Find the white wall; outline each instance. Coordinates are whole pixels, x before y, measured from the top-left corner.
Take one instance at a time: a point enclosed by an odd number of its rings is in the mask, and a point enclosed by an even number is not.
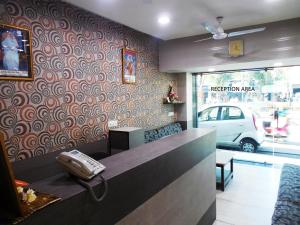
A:
[[[183,73],[177,75],[177,94],[180,98],[186,104],[180,105],[176,105],[175,107],[175,111],[177,114],[177,120],[180,121],[184,121],[188,123],[188,124],[192,122],[192,74],[190,73]]]
[[[193,41],[210,36],[208,35],[196,36],[166,41],[161,42],[159,54],[160,71],[165,72],[207,72],[209,67],[213,67],[217,70],[227,70],[266,67],[273,66],[274,62],[278,61],[282,61],[287,65],[300,65],[300,18],[255,26],[256,27],[266,26],[266,30],[262,32],[258,33],[241,36],[237,39],[244,39],[244,56],[236,58],[232,58],[228,57],[228,45],[229,39],[221,40],[212,40],[196,43]],[[246,27],[248,28],[234,29],[237,30],[242,30],[254,27]]]

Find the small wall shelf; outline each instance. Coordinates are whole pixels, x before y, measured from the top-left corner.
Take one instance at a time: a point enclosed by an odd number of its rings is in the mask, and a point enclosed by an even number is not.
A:
[[[163,98],[163,104],[184,104],[184,102],[180,101],[176,100],[178,101],[174,101],[172,102],[167,100],[167,98]]]
[[[184,104],[184,102],[163,102],[163,104]]]

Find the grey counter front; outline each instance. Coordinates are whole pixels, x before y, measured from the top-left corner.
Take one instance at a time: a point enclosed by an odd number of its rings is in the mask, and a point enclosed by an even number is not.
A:
[[[208,129],[191,129],[157,141],[142,145],[125,152],[100,160],[107,168],[102,174],[108,183],[108,193],[105,199],[100,203],[94,203],[91,199],[89,193],[66,174],[60,174],[32,183],[33,188],[39,191],[54,194],[62,198],[62,200],[35,213],[20,224],[25,225],[84,225],[137,224],[190,225],[203,224],[207,225],[212,224],[216,217],[215,162],[215,131]],[[89,182],[96,190],[100,188],[100,181],[96,178]]]

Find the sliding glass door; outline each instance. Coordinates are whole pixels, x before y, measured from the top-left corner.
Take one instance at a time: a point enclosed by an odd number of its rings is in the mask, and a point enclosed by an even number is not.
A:
[[[253,114],[253,120],[259,132],[263,132],[264,141],[256,152],[267,155],[286,156],[293,158],[299,158],[300,154],[300,73],[300,66],[293,67],[284,67],[262,70],[251,70],[198,74],[194,76],[194,126],[199,127],[205,123],[199,117],[201,109],[205,106],[221,106],[225,104],[235,106],[247,107]],[[236,146],[229,146],[225,149],[236,149]],[[222,120],[221,114],[218,114],[217,121]]]

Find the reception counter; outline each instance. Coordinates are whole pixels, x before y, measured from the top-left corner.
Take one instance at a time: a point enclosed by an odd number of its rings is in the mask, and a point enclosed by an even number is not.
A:
[[[53,194],[62,198],[62,200],[35,213],[19,224],[26,225],[108,225],[113,224],[126,225],[142,224],[183,225],[210,225],[214,222],[216,215],[215,148],[215,131],[208,129],[190,129],[169,137],[137,147],[103,159],[99,161],[107,167],[102,174],[108,183],[108,194],[102,202],[96,203],[92,201],[87,190],[78,184],[64,172],[33,182],[32,187],[39,191]],[[98,177],[89,182],[97,191],[101,186]]]

